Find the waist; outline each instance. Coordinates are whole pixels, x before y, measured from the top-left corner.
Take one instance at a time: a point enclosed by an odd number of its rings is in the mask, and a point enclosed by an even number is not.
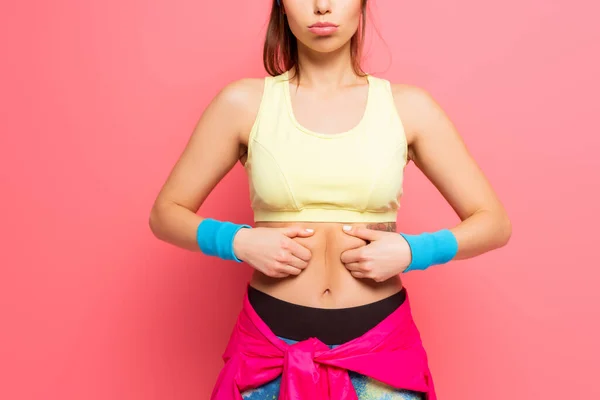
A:
[[[311,258],[307,266],[299,275],[286,278],[270,278],[256,270],[251,280],[251,285],[260,290],[274,297],[291,303],[318,308],[335,308],[354,307],[378,301],[395,293],[403,287],[399,275],[382,282],[378,283],[370,279],[361,279],[353,277],[350,272],[341,261],[341,256],[344,251],[363,246],[368,243],[364,240],[345,233],[341,228],[345,225],[360,226],[383,231],[396,231],[396,222],[345,223],[333,222],[257,222],[256,227],[274,227],[299,226],[303,228],[310,228],[314,230],[314,234],[305,238],[292,238],[298,243],[311,251]]]
[[[404,288],[394,294],[376,302],[354,307],[345,308],[327,309],[304,306],[284,301],[269,295],[249,285],[248,290],[248,299],[257,314],[275,335],[293,341],[302,341],[314,337],[328,345],[337,345],[345,343],[361,336],[372,329],[402,305],[406,299],[406,289]]]

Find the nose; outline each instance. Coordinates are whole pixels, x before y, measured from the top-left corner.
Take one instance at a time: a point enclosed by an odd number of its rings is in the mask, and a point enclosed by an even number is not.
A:
[[[320,15],[324,15],[330,13],[331,13],[331,0],[315,0],[315,14]]]

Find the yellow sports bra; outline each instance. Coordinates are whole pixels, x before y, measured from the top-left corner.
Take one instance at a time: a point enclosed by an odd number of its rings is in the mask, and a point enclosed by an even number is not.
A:
[[[288,72],[275,77],[266,77],[260,107],[249,136],[247,160],[244,167],[248,176],[251,206],[254,212],[254,221],[355,222],[395,222],[402,192],[404,169],[407,162],[407,144],[403,126],[395,106],[389,81],[368,75],[368,100],[362,119],[355,127],[345,132],[336,134],[323,134],[306,129],[296,120],[292,110]]]

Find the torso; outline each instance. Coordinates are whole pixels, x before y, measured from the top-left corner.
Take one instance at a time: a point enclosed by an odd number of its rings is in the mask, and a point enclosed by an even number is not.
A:
[[[342,230],[343,222],[266,222],[256,221],[255,227],[275,227],[298,226],[314,229],[315,234],[308,238],[295,238],[294,240],[311,250],[312,257],[306,269],[297,276],[286,278],[270,278],[255,270],[250,285],[281,300],[306,306],[324,308],[346,308],[371,303],[393,295],[402,288],[401,277],[397,276],[380,283],[367,279],[358,279],[353,277],[340,260],[343,251],[366,244],[363,240],[345,234]],[[366,83],[356,85],[334,95],[304,94],[293,98],[294,113],[298,122],[312,130],[330,134],[341,132],[353,127],[364,111],[367,87]],[[250,130],[259,107],[263,86],[263,79],[248,80],[249,113],[245,117],[244,126],[248,128],[240,133],[240,163],[245,164]],[[373,229],[396,232],[396,221],[371,223],[354,223],[350,225],[367,227]],[[407,141],[410,145],[410,131],[406,130]]]

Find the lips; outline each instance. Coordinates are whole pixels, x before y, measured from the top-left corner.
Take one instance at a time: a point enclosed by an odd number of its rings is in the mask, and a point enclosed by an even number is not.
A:
[[[330,22],[318,22],[309,26],[308,29],[313,33],[320,36],[325,36],[330,35],[336,32],[339,26],[335,24]]]
[[[339,26],[335,24],[330,22],[317,22],[308,27],[310,28],[315,27],[335,27]]]

